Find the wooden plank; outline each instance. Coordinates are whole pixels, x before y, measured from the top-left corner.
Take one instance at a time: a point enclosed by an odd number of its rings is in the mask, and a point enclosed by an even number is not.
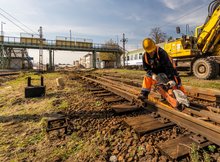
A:
[[[111,107],[115,112],[119,113],[133,111],[141,109],[139,108],[135,105],[124,104],[120,104],[118,105],[112,105]]]
[[[101,90],[99,91],[94,91],[91,93],[95,94],[108,93],[110,92],[105,90]]]
[[[140,115],[142,116],[135,117],[131,117],[124,120],[125,123],[130,126],[139,134],[152,133],[161,129],[167,128],[175,125],[175,124],[170,122],[165,124],[163,123],[162,123],[156,119],[148,115]]]
[[[114,102],[123,101],[124,99],[120,97],[110,96],[112,97],[106,97],[104,98],[105,102],[112,103],[110,102]]]
[[[206,142],[200,145],[191,139],[190,140],[190,136],[185,136],[181,137],[171,140],[168,141],[158,145],[157,146],[162,152],[168,156],[173,160],[177,160],[180,159],[185,156],[188,155],[192,144],[195,143],[197,146],[198,144],[200,148],[207,146],[211,143],[210,142]]]
[[[101,97],[114,95],[111,93],[102,93],[100,94],[96,94],[97,97]]]
[[[137,126],[134,127],[135,132],[140,133],[138,134],[143,134],[156,132],[162,129],[169,128],[175,125],[175,124],[170,122],[165,124],[162,123],[156,120],[148,123],[145,123],[141,125]]]
[[[132,126],[139,125],[143,123],[152,121],[152,120],[155,121],[153,120],[157,120],[152,117],[148,115],[142,115],[140,116],[134,117],[130,117],[124,120],[124,122],[130,126]]]
[[[189,86],[184,86],[186,90],[188,96],[192,96],[193,97],[202,99],[211,101],[219,103],[220,101],[219,102],[220,95],[220,91],[215,89],[205,88],[197,88]]]
[[[104,89],[101,88],[88,88],[89,91],[100,91]]]

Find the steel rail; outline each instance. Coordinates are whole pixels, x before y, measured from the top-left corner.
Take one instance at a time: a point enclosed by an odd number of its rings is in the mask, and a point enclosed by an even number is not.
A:
[[[1,73],[0,71],[0,77],[3,76],[17,75],[21,72],[5,72]]]
[[[149,105],[145,108],[148,110],[154,112],[156,111],[159,115],[166,118],[180,126],[185,128],[208,139],[210,141],[220,146],[220,127],[211,123],[206,122],[197,118],[191,116],[182,112],[175,110],[171,107],[161,102],[160,102],[151,96],[149,96],[149,100],[144,101]],[[100,84],[102,87],[126,99],[132,102],[137,103],[137,105],[140,105],[140,100],[139,100],[137,95],[131,93],[127,90],[122,88],[120,84],[116,84],[116,82],[114,82],[114,86],[105,81],[101,81],[100,78],[98,79],[86,77],[82,76],[82,78],[88,81]],[[120,89],[118,88],[116,87],[120,87]],[[134,88],[132,91],[134,92]]]
[[[201,88],[188,86],[184,86],[184,87],[186,90],[188,96],[191,97],[198,99],[201,99],[207,101],[213,102],[220,103],[220,91],[218,90],[206,88],[205,89]],[[142,85],[142,81],[140,80],[135,80],[135,81],[130,79],[118,78],[120,77],[105,75],[107,76],[103,76],[103,78],[110,79],[110,80],[119,81],[123,82],[127,84],[132,84],[139,87]]]

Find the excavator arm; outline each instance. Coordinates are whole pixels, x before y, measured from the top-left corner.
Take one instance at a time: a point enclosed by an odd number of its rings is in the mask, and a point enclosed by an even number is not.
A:
[[[199,49],[200,49],[202,53],[213,52],[215,49],[220,40],[220,19],[219,21],[220,15],[220,0],[215,0],[211,2],[209,6],[209,14],[205,23],[201,29],[201,31],[198,36],[197,39],[197,45]]]

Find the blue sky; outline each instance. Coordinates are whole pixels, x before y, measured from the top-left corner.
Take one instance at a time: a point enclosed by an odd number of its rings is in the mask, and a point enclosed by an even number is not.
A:
[[[194,30],[194,27],[204,23],[207,13],[208,4],[212,1],[208,0],[125,0],[46,0],[0,0],[1,8],[10,14],[37,33],[39,26],[43,26],[43,33],[45,38],[51,40],[56,39],[56,36],[64,36],[68,37],[71,29],[72,37],[93,39],[93,42],[98,43],[103,43],[111,39],[115,41],[122,39],[122,33],[124,33],[128,39],[126,46],[127,50],[131,50],[141,46],[141,43],[144,38],[149,36],[150,30],[155,27],[161,27],[161,30],[169,36],[176,37],[175,31],[175,27],[179,25],[182,29],[183,34],[184,33],[186,24],[189,24],[190,30]],[[6,36],[20,36],[20,33],[24,32],[1,15],[0,16],[0,20],[6,23],[4,26],[4,32]],[[70,52],[70,55],[63,51],[63,54],[56,54],[55,62],[68,63],[72,63],[72,60],[76,59],[83,54]],[[28,32],[32,32],[17,21],[14,21]],[[12,19],[1,10],[0,9],[0,13]],[[47,61],[47,53],[45,50],[45,57]],[[37,51],[33,52],[33,56],[34,55]]]

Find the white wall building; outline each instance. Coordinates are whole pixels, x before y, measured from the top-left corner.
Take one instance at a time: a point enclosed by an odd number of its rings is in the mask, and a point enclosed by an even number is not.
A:
[[[92,54],[89,53],[83,57],[85,57],[85,68],[92,68],[93,66],[92,62],[93,64],[92,58]]]

